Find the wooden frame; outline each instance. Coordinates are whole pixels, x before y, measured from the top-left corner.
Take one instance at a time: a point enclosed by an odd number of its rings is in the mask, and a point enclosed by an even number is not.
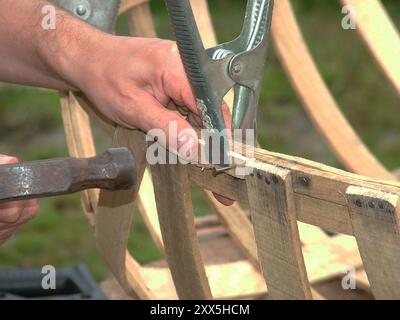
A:
[[[98,249],[114,275],[126,292],[141,299],[164,298],[203,299],[253,296],[267,291],[267,287],[261,281],[263,273],[271,297],[279,299],[301,299],[322,298],[310,287],[314,283],[340,275],[344,266],[351,265],[359,269],[359,276],[366,289],[368,284],[362,269],[363,260],[375,297],[380,298],[400,298],[399,286],[393,281],[393,273],[400,260],[396,251],[398,228],[397,207],[400,186],[397,182],[383,181],[356,175],[306,160],[254,148],[255,159],[244,159],[244,151],[233,155],[245,160],[245,166],[256,171],[247,177],[236,176],[234,172],[226,172],[214,178],[211,167],[168,165],[162,165],[146,168],[144,134],[137,130],[128,130],[117,126],[99,115],[86,98],[78,94],[61,94],[62,113],[69,148],[71,155],[85,157],[96,154],[89,119],[95,120],[112,139],[115,146],[125,146],[131,149],[137,158],[140,189],[130,192],[112,193],[93,190],[82,193],[83,208],[95,230]],[[394,178],[370,153],[344,118],[324,84],[305,45],[288,0],[276,0],[273,27],[274,41],[281,59],[308,112],[342,162],[352,171],[388,180]],[[237,263],[215,266],[205,266],[201,257],[188,186],[191,180],[206,190],[205,194],[234,242],[247,259]],[[158,269],[139,265],[126,250],[136,197],[139,209],[156,244],[165,255],[170,268]],[[156,35],[148,3],[142,0],[127,1],[122,4],[121,11],[128,12],[131,34],[151,37]],[[233,292],[232,288],[214,285],[219,282],[215,275],[216,268],[220,274],[247,269],[244,279],[256,279],[254,287]],[[192,4],[206,47],[216,43],[205,0],[192,0]],[[368,236],[376,231],[370,227],[377,224],[379,232],[387,234],[380,245],[388,243],[381,255],[390,262],[383,277],[371,258],[378,247]],[[246,212],[237,204],[231,209],[224,207],[214,200],[210,190],[250,205],[252,224]],[[170,281],[172,277],[176,288],[171,293],[159,292],[160,285]],[[330,238],[317,227],[341,234]],[[319,105],[325,105],[324,112],[319,109]],[[322,251],[325,255],[315,262]],[[338,125],[342,127],[341,133],[336,130]],[[233,277],[225,281],[239,281]],[[362,255],[358,254],[357,243]]]

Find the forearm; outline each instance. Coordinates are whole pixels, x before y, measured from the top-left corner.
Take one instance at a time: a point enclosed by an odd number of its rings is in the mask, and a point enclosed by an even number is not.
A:
[[[94,57],[90,56],[96,52],[96,47],[106,35],[63,11],[56,9],[55,29],[47,29],[42,26],[42,22],[46,15],[42,12],[42,8],[49,4],[45,1],[19,0],[0,0],[0,81],[52,88],[61,90],[78,89],[77,84],[74,80],[74,74],[81,68],[81,64],[89,63]]]

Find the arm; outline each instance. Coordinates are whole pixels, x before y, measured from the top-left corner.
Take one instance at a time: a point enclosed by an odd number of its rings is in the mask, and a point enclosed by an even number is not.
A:
[[[188,109],[193,120],[201,124],[195,100],[183,67],[175,42],[157,39],[122,37],[111,35],[98,30],[61,10],[56,9],[56,29],[45,30],[42,26],[42,21],[45,16],[42,12],[42,8],[50,3],[40,0],[0,0],[0,81],[45,87],[61,90],[81,90],[95,104],[99,111],[116,123],[129,128],[138,128],[146,132],[154,128],[159,128],[165,133],[166,141],[159,141],[169,148],[168,141],[173,141],[179,156],[190,159],[197,155],[197,136],[187,120],[167,108],[171,101],[180,106]],[[168,126],[174,120],[177,126],[177,133],[170,134]],[[227,105],[222,105],[226,120],[230,117]],[[221,202],[228,205],[233,202],[218,196]]]
[[[42,8],[50,3],[43,1],[20,0],[1,0],[0,8],[0,80],[14,83],[31,85],[62,90],[81,90],[90,98],[103,114],[118,124],[131,128],[139,128],[146,132],[153,128],[159,128],[168,134],[169,121],[177,121],[178,136],[171,138],[179,141],[177,145],[179,153],[180,142],[185,142],[188,138],[179,136],[184,129],[195,137],[193,130],[187,121],[166,108],[170,101],[187,108],[194,114],[199,114],[174,42],[157,39],[133,38],[113,36],[98,30],[61,10],[56,10],[56,28],[47,30],[42,27],[42,21],[46,15],[42,13]],[[197,139],[193,139],[193,150],[197,150]]]

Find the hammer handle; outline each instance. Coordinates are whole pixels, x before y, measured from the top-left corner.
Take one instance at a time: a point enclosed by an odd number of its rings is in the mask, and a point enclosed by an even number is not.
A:
[[[124,190],[132,188],[136,183],[136,169],[133,156],[127,148],[114,148],[108,150],[101,155],[90,158],[58,158],[20,163],[14,164],[0,165],[0,202],[12,201],[48,197],[73,193],[87,189],[96,188],[112,190]]]

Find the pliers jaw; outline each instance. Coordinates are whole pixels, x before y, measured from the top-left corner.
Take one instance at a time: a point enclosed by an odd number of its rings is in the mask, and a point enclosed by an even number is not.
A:
[[[247,3],[246,13],[241,33],[236,39],[230,42],[222,44],[207,50],[209,57],[217,60],[221,57],[230,57],[227,71],[224,77],[229,76],[234,82],[234,102],[232,116],[232,129],[256,129],[256,120],[260,90],[260,83],[263,77],[266,58],[267,54],[268,44],[274,0],[249,0]]]

